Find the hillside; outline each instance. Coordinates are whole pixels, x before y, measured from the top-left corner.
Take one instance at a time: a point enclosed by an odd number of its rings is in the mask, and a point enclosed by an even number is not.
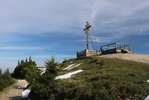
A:
[[[113,58],[103,58],[109,55],[105,55],[101,57],[91,57],[76,59],[73,63],[72,62],[72,61],[66,63],[60,68],[62,69],[58,75],[62,75],[68,73],[72,73],[73,71],[80,70],[85,70],[82,72],[74,75],[73,74],[71,78],[60,80],[62,79],[60,79],[56,88],[58,91],[58,93],[54,95],[57,100],[64,98],[66,100],[73,100],[71,99],[78,100],[119,100],[130,99],[134,100],[134,99],[138,100],[142,100],[146,98],[149,92],[149,83],[147,83],[147,80],[149,80],[149,75],[148,77],[149,71],[149,64],[142,63],[124,60]],[[69,65],[71,65],[70,62],[73,64],[78,65],[76,64],[80,64],[80,66],[67,70],[62,70],[65,68]],[[120,58],[123,55],[119,55]],[[123,58],[125,57],[127,56],[123,56]]]
[[[120,54],[116,55],[114,54],[110,56],[108,55],[103,55],[99,57],[87,57],[76,59],[70,59],[64,63],[60,64],[54,63],[54,59],[50,61],[47,61],[50,63],[45,63],[49,66],[47,69],[48,71],[40,76],[40,75],[35,77],[31,83],[31,91],[28,97],[32,99],[30,100],[144,100],[149,94],[149,64],[131,61],[126,60],[122,60],[123,57],[123,59],[127,56],[131,56],[126,54],[122,55]],[[114,56],[121,57],[121,59],[118,59],[111,56]],[[113,57],[111,58],[106,58],[108,57]],[[56,73],[57,74],[52,74],[52,73]],[[140,57],[139,55],[140,59],[143,59]],[[137,56],[136,59],[138,59]],[[32,74],[35,75],[37,74]]]

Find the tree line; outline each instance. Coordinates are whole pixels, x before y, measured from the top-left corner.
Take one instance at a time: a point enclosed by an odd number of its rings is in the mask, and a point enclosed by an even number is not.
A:
[[[21,60],[20,62],[18,59],[18,64],[14,70],[13,73],[10,74],[9,69],[7,69],[3,74],[1,68],[0,70],[0,91],[1,91],[5,88],[13,84],[16,81],[12,78],[26,79],[25,80],[29,82],[29,85],[26,87],[32,90],[31,91],[29,95],[29,99],[30,98],[33,100],[48,100],[54,96],[57,92],[57,90],[56,88],[58,80],[55,80],[55,78],[58,74],[58,71],[57,66],[60,64],[57,62],[55,62],[55,57],[52,57],[51,60],[48,60],[48,58],[45,62],[46,72],[44,74],[40,75],[42,71],[36,67],[36,62],[31,59],[31,55],[29,58],[30,59]]]
[[[26,79],[30,84],[26,87],[31,89],[31,91],[29,95],[29,97],[33,100],[50,100],[48,99],[53,97],[52,96],[58,91],[55,88],[57,84],[56,85],[57,81],[56,79],[55,81],[55,77],[56,77],[58,73],[58,69],[56,68],[58,65],[57,61],[56,63],[55,61],[55,57],[52,57],[51,60],[48,60],[48,58],[45,62],[46,72],[44,74],[40,75],[41,71],[42,70],[40,70],[35,66],[37,65],[35,61],[32,61],[31,57],[30,55],[29,59],[22,60],[20,61],[22,62],[18,61],[18,65],[16,67],[14,71],[11,75],[13,78],[17,78]]]
[[[13,84],[15,81],[11,76],[10,71],[9,73],[9,69],[7,69],[3,74],[1,69],[0,68],[0,91],[1,91],[5,88]]]

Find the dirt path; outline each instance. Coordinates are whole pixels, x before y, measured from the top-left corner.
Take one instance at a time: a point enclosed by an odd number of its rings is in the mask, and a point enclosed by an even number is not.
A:
[[[127,60],[139,62],[145,63],[149,64],[149,55],[141,54],[125,54],[119,53],[121,54],[117,53],[119,54],[110,54],[98,56],[99,57],[112,58],[117,58]]]
[[[23,89],[19,89],[18,87],[20,86],[21,87],[26,85],[28,83],[24,80],[20,79],[16,79],[17,81],[15,85],[11,87],[8,91],[0,96],[0,100],[27,100],[24,98],[22,98],[22,93]]]

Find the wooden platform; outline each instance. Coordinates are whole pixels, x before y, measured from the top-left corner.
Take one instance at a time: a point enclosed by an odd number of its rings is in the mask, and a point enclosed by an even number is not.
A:
[[[128,44],[124,44],[124,45],[123,47],[121,43],[111,43],[113,44],[109,44],[101,47],[101,51],[102,53],[100,54],[106,54],[119,53],[132,53],[131,48],[132,47]]]

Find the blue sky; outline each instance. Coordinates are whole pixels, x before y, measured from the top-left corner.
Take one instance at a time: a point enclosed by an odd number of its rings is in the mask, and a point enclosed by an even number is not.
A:
[[[89,32],[94,43],[95,49],[99,49],[100,46],[116,42],[124,44],[131,44],[133,53],[145,54],[149,54],[149,5],[148,7],[149,1],[147,0],[99,0],[1,0],[0,3],[0,68],[4,71],[7,67],[12,72],[17,65],[18,60],[29,58],[30,55],[35,62],[36,60],[37,66],[44,66],[44,60],[49,59],[53,53],[56,57],[56,61],[61,62],[64,60],[62,59],[76,58],[76,51],[81,51],[86,49],[86,38],[85,34],[83,30],[87,20],[92,26]],[[90,42],[90,50],[92,48]]]

